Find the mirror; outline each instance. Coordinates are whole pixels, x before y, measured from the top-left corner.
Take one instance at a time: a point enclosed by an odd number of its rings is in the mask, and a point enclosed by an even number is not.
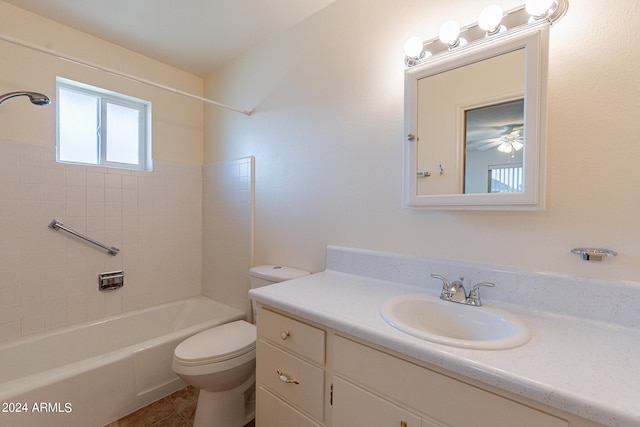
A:
[[[407,136],[405,155],[405,205],[411,207],[425,207],[449,209],[535,210],[544,208],[546,112],[546,84],[548,48],[548,25],[536,25],[503,34],[439,54],[425,62],[405,71],[405,129]]]

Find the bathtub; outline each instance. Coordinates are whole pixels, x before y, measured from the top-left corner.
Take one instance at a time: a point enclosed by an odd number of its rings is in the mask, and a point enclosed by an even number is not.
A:
[[[171,363],[175,346],[188,337],[198,332],[217,325],[245,318],[245,313],[205,297],[195,297],[165,304],[11,341],[0,345],[0,426],[74,426],[81,427],[102,426],[187,385],[172,372]]]

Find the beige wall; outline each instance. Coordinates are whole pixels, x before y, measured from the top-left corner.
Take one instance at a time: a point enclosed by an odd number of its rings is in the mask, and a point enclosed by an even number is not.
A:
[[[0,137],[20,141],[55,146],[55,77],[59,76],[144,99],[153,102],[153,158],[159,160],[169,160],[198,165],[202,165],[203,111],[201,102],[148,86],[136,83],[10,43],[0,40],[0,93],[22,90],[43,92],[53,99],[51,107],[38,109],[22,100],[4,104],[0,110]],[[21,40],[77,58],[198,95],[202,93],[202,79],[198,77],[59,24],[0,1],[0,33],[15,39]]]
[[[640,200],[637,196],[640,179],[640,138],[636,127],[640,112],[640,83],[638,31],[640,24],[640,4],[634,1],[571,0],[568,14],[552,28],[550,46],[547,208],[542,212],[442,212],[401,208],[403,123],[403,43],[411,34],[431,39],[443,21],[454,17],[464,24],[475,21],[482,6],[468,0],[435,1],[413,0],[339,0],[294,29],[240,57],[205,80],[205,94],[257,112],[251,117],[206,108],[205,163],[254,155],[256,159],[256,263],[283,263],[317,271],[323,268],[324,247],[328,244],[338,245],[587,276],[638,280],[640,269]],[[568,252],[575,246],[606,247],[620,252],[618,257],[591,264]],[[507,9],[523,2],[499,2]]]

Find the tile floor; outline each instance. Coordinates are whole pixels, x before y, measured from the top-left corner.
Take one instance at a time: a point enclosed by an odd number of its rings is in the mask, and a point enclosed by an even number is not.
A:
[[[196,408],[198,394],[198,390],[189,386],[161,399],[126,416],[116,421],[109,424],[104,427],[192,427]],[[245,427],[255,427],[255,421],[248,423]]]

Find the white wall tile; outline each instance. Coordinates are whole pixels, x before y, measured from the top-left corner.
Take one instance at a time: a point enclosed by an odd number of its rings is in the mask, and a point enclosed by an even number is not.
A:
[[[105,173],[91,170],[86,172],[86,183],[87,187],[96,187],[105,188]]]
[[[50,147],[11,141],[0,140],[0,279],[0,342],[18,337],[190,296],[201,294],[202,272],[202,167],[157,161],[155,172],[139,172],[55,163],[55,154]],[[53,217],[62,222],[65,226],[106,244],[120,247],[120,252],[115,258],[101,249],[59,230],[55,231],[47,227]],[[106,294],[98,292],[97,273],[125,268],[125,288]]]
[[[249,269],[253,263],[253,241],[252,237],[253,223],[253,157],[208,165],[203,168],[203,260],[203,294],[248,312],[250,306],[247,294],[249,287]]]

